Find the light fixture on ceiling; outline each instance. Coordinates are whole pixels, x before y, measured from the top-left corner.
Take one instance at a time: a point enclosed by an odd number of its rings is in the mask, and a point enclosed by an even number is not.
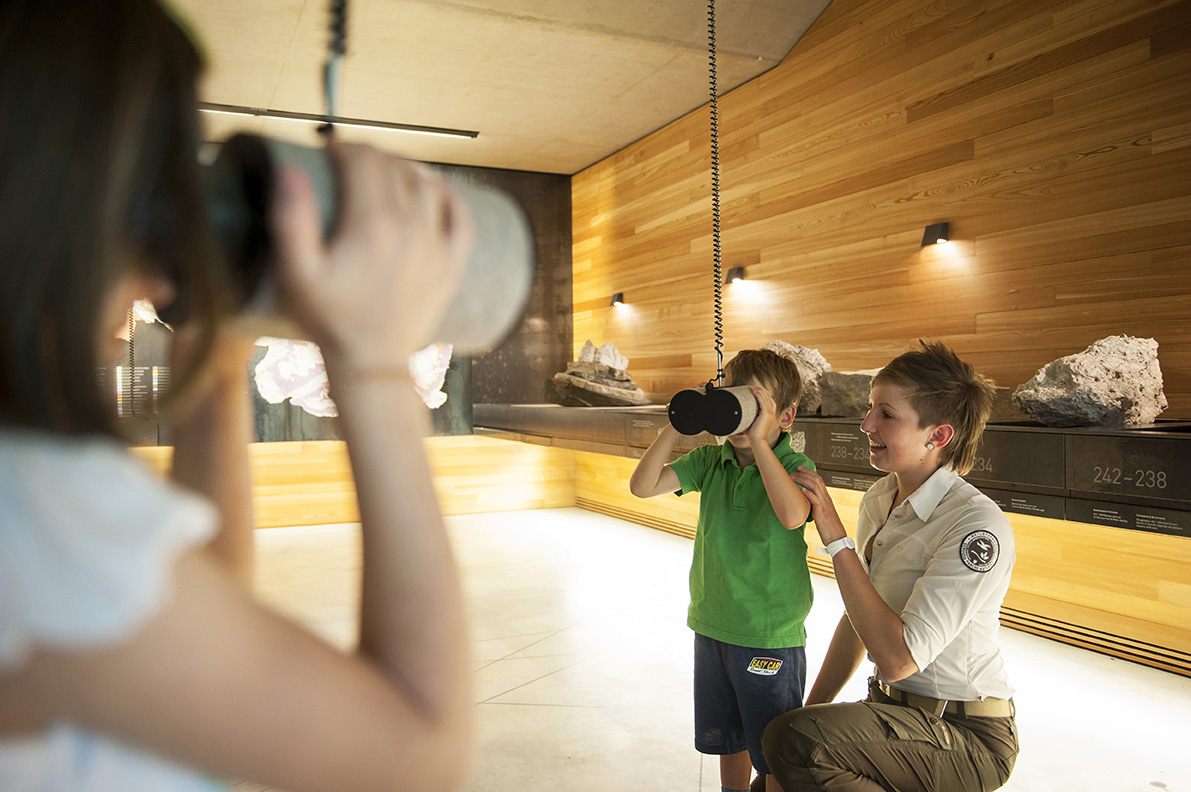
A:
[[[930,245],[943,243],[949,240],[949,222],[941,222],[927,226],[922,241],[921,246],[925,247]]]
[[[200,102],[198,108],[201,112],[239,116],[265,118],[295,121],[322,125],[330,123],[336,126],[342,126],[402,132],[446,137],[475,139],[479,135],[478,131],[464,130],[352,118],[333,117],[323,114],[314,114],[204,102]]]
[[[610,306],[614,307],[623,305],[623,293],[617,292],[612,295],[610,303]]]
[[[744,269],[743,265],[729,268],[727,275],[725,279],[725,283],[729,284],[745,280]]]

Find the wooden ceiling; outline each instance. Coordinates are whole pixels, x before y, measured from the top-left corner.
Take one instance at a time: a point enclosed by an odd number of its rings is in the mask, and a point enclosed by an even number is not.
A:
[[[567,174],[576,172],[708,102],[707,9],[702,2],[680,0],[357,0],[350,3],[339,115],[395,123],[475,130],[475,139],[445,138],[390,131],[341,130],[344,138],[364,140],[423,161]],[[329,14],[325,0],[172,0],[197,33],[209,62],[200,96],[205,102],[301,113],[323,114],[322,71],[327,53]],[[720,0],[716,7],[718,87],[721,95],[780,63],[830,0]],[[313,143],[313,125],[291,121],[203,114],[211,140],[242,130]]]

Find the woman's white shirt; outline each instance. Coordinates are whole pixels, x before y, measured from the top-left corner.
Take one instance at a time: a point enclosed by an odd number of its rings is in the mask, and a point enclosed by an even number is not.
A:
[[[163,480],[114,440],[94,437],[70,438],[41,432],[0,430],[0,674],[20,668],[33,647],[85,651],[119,644],[131,638],[170,598],[173,565],[182,552],[213,537],[218,517],[210,503]],[[118,790],[122,792],[207,792],[227,786],[201,774],[68,724],[56,722],[44,732],[0,741],[0,789],[9,792],[56,792],[68,790]]]
[[[997,639],[1000,606],[1007,591],[1015,558],[1014,534],[1008,520],[997,505],[949,468],[940,468],[900,506],[889,511],[898,487],[893,474],[875,483],[861,500],[856,538],[862,562],[874,587],[890,607],[901,615],[905,642],[920,671],[892,686],[915,694],[946,700],[974,700],[986,697],[1009,699],[1013,695]],[[871,562],[866,561],[863,550],[874,536]]]

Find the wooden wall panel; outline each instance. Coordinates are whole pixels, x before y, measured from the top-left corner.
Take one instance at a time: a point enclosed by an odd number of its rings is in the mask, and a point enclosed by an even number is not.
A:
[[[436,491],[445,514],[464,514],[571,506],[575,501],[574,454],[570,450],[475,436],[453,438],[427,438],[427,449]]]
[[[255,443],[249,446],[253,483],[253,506],[257,528],[299,525],[312,525],[358,521],[359,517],[350,465],[343,441],[286,441],[267,443]]]
[[[1060,640],[1191,676],[1191,587],[1185,571],[1191,566],[1191,543],[1181,538],[1007,513],[1016,535],[1017,557],[1011,586],[1002,611],[1002,623]],[[578,506],[693,538],[698,512],[697,500],[690,495],[680,498],[670,495],[644,500],[629,495],[627,483],[637,460],[627,458],[576,453],[576,501]],[[853,536],[862,492],[830,489],[839,514]],[[808,564],[815,573],[833,576],[831,562],[817,550],[823,546],[811,525],[805,534],[809,548]]]
[[[699,493],[692,493],[679,497],[671,493],[648,499],[639,499],[629,492],[628,483],[638,459],[587,453],[577,453],[575,466],[576,482],[576,503],[581,507],[653,527],[690,538],[694,537],[698,519]]]
[[[750,282],[724,290],[725,353],[779,339],[819,349],[838,371],[878,367],[922,337],[942,339],[1002,385],[1014,388],[1050,361],[1112,334],[1156,337],[1170,406],[1164,418],[1191,419],[1191,21],[1191,0],[981,0],[931,5],[911,0],[834,0],[781,65],[719,99],[723,267],[745,265]],[[656,402],[715,374],[708,113],[704,107],[572,177],[574,344],[612,342],[630,358],[630,374]],[[925,225],[949,220],[953,242],[926,250],[918,246]],[[624,292],[626,305],[609,307],[612,292]]]
[[[1002,619],[1010,625],[1191,676],[1191,587],[1185,571],[1191,564],[1191,544],[1180,538],[1010,514],[1017,538],[1018,560]],[[431,437],[425,442],[444,514],[459,514],[575,505],[692,538],[698,515],[698,495],[666,496],[644,500],[633,497],[627,490],[635,459],[483,437]],[[342,442],[253,443],[251,456],[258,527],[358,521],[349,465]],[[844,524],[854,526],[862,492],[831,490]],[[833,574],[829,561],[815,550],[821,545],[813,528],[805,534],[811,550],[807,563],[819,574]],[[160,472],[168,471],[172,448],[150,447],[134,450]]]
[[[447,515],[561,507],[575,505],[574,454],[566,450],[474,436],[443,436],[426,438],[426,450],[442,512]],[[359,520],[353,479],[345,445],[339,441],[274,442],[249,445],[253,479],[253,503],[257,528],[354,522]],[[173,450],[168,447],[142,447],[133,450],[163,475],[168,473]]]

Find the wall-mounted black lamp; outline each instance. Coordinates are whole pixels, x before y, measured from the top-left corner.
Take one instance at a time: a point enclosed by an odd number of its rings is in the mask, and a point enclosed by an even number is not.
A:
[[[744,280],[744,266],[737,266],[729,269],[724,283],[730,284],[735,282]]]
[[[610,303],[612,307],[619,306],[623,304],[623,293],[618,292],[613,294]]]
[[[942,222],[927,226],[922,240],[921,247],[947,242],[949,238],[949,222]]]

